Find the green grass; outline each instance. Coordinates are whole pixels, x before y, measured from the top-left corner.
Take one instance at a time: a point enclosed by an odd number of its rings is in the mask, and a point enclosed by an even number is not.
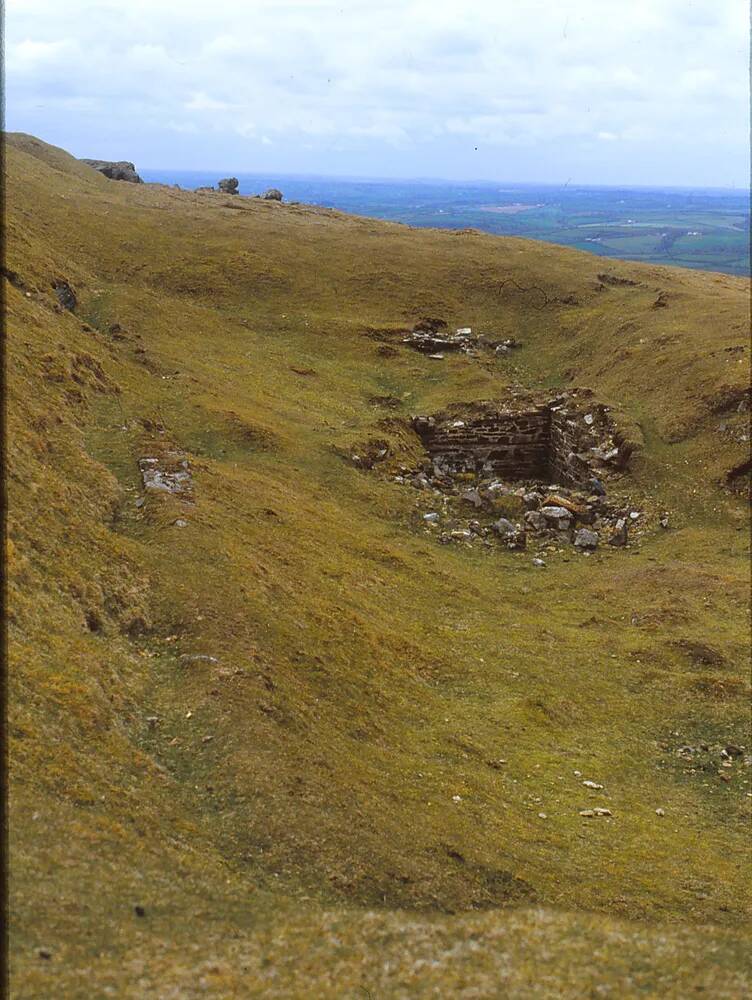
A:
[[[8,189],[9,346],[11,819],[13,996],[377,996],[528,996],[688,996],[703,986],[724,998],[748,992],[749,768],[720,768],[721,745],[748,745],[748,566],[743,502],[719,484],[746,452],[736,401],[748,378],[747,283],[735,278],[602,260],[529,241],[414,230],[327,211],[110,183],[51,148],[14,136],[7,147]],[[415,526],[426,498],[380,471],[360,472],[342,457],[357,442],[386,437],[394,464],[421,456],[405,417],[461,400],[492,398],[513,380],[526,385],[591,385],[639,447],[626,486],[648,510],[652,527],[639,545],[586,558],[554,553],[541,573],[525,555],[441,546]],[[449,357],[440,365],[402,346],[388,358],[368,330],[403,326],[426,314],[519,338],[526,346],[508,362]],[[167,450],[187,455],[193,474],[192,499],[139,496],[138,458]],[[76,315],[55,311],[51,280],[65,276],[80,297]],[[684,651],[690,642],[712,646],[719,662],[699,667]],[[676,753],[684,743],[712,746],[696,767]],[[637,282],[598,290],[603,270]],[[606,804],[614,817],[586,821],[579,811]],[[393,413],[372,405],[383,394],[403,400]],[[671,511],[669,533],[655,524],[662,509]]]

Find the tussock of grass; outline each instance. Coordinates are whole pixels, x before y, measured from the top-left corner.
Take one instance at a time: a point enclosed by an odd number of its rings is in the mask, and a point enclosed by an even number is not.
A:
[[[580,996],[608,988],[616,995],[687,996],[699,983],[723,997],[741,997],[750,986],[742,933],[748,917],[749,770],[740,758],[722,768],[720,747],[751,744],[748,724],[747,565],[742,500],[719,484],[747,451],[738,404],[749,374],[745,338],[747,283],[727,276],[625,264],[612,269],[636,284],[601,286],[596,258],[536,243],[409,229],[311,208],[209,198],[158,186],[117,184],[29,137],[10,136],[7,147],[8,237],[9,549],[14,995],[342,996],[366,988],[375,996],[447,995]],[[591,385],[637,447],[627,485],[672,519],[628,551],[552,558],[540,573],[525,555],[441,547],[415,527],[419,494],[388,479],[386,469],[420,455],[406,418],[460,401],[492,398],[507,386]],[[426,314],[524,341],[513,362],[455,356],[436,363],[390,336]],[[190,493],[143,496],[137,459],[175,453],[191,463]],[[389,461],[369,471],[353,467],[352,449],[375,440],[389,443]],[[60,309],[51,282],[62,277],[76,290],[76,313]],[[676,751],[704,743],[711,749],[688,761]],[[586,820],[580,810],[606,806],[614,816]]]

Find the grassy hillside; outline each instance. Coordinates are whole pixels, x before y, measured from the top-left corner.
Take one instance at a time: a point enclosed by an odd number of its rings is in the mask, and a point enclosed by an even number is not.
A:
[[[747,521],[738,481],[727,478],[748,456],[748,282],[730,276],[609,262],[536,242],[402,227],[313,208],[113,182],[40,141],[14,134],[6,142],[9,685],[11,794],[12,988],[13,997],[686,996],[744,997],[752,987],[748,947],[750,774]],[[388,473],[421,457],[408,417],[459,401],[495,398],[508,387],[592,387],[637,447],[621,486],[639,499],[651,518],[640,543],[586,557],[562,549],[539,570],[525,553],[440,545],[419,524],[428,499]],[[458,355],[435,361],[400,344],[398,332],[426,314],[524,342],[511,359]],[[144,494],[138,464],[145,456],[191,475],[181,493]],[[390,443],[390,461],[367,472],[347,460],[353,448],[375,437]],[[611,817],[583,818],[593,806],[611,809]],[[669,531],[657,527],[657,510],[669,511]]]

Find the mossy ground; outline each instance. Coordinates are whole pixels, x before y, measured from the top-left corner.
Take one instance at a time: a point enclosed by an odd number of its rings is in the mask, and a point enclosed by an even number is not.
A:
[[[681,745],[749,745],[748,561],[745,507],[722,481],[749,449],[736,405],[749,377],[746,281],[721,275],[625,264],[525,241],[417,230],[323,210],[111,182],[35,139],[13,135],[7,143],[8,519],[13,993],[14,997],[369,996],[745,996],[749,990],[749,770],[738,760],[720,776],[717,755],[677,756]],[[386,437],[398,457],[419,454],[404,418],[457,401],[493,397],[507,385],[591,385],[639,445],[627,483],[672,520],[626,551],[551,557],[542,572],[520,553],[442,547],[416,528],[418,493],[342,459],[356,442]],[[526,346],[509,360],[427,359],[379,332],[411,325],[423,314],[517,338]],[[188,456],[193,477],[191,498],[149,496],[141,508],[138,458],[169,449]],[[57,308],[52,281],[67,280],[79,296],[75,314]],[[579,811],[607,805],[613,818],[583,819]],[[712,664],[687,654],[694,643],[712,648]],[[386,412],[373,401],[386,395],[400,401]],[[635,284],[604,284],[603,271]]]

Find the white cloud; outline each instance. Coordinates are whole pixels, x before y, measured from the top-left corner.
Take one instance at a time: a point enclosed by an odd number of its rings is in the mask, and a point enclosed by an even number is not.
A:
[[[201,0],[67,0],[8,0],[6,16],[6,111],[8,127],[32,130],[63,145],[118,147],[118,154],[149,165],[179,154],[182,165],[243,168],[250,148],[276,169],[298,170],[298,151],[310,146],[305,162],[325,165],[332,143],[338,145],[337,169],[396,175],[495,175],[517,180],[569,177],[592,181],[745,183],[747,173],[746,0],[579,0],[556,5],[547,0],[477,0],[472,4],[438,0],[255,0],[215,8]],[[81,116],[60,120],[59,110],[63,101],[94,101]],[[588,151],[598,146],[597,176],[589,175]],[[179,153],[164,136],[180,137]]]

